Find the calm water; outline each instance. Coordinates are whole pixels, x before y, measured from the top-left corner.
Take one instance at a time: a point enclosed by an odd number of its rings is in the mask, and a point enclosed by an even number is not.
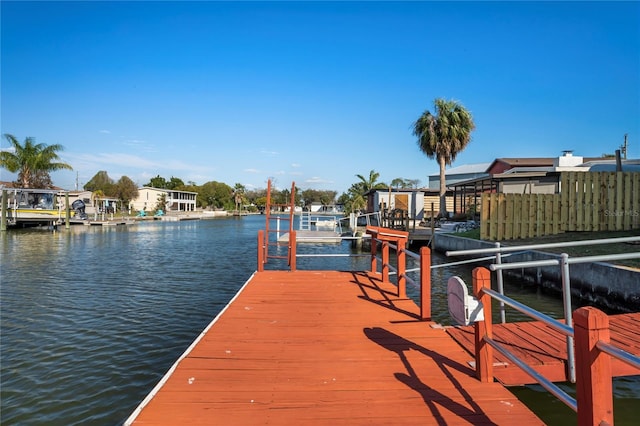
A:
[[[70,425],[77,424],[116,425],[122,423],[180,355],[255,271],[257,230],[264,228],[264,215],[184,222],[149,222],[123,227],[74,227],[56,232],[41,230],[10,231],[0,234],[1,302],[0,320],[1,400],[1,423],[5,425]],[[551,411],[551,417],[543,417],[548,424],[561,424],[576,418],[572,412],[534,386],[515,392],[537,411]],[[620,413],[629,412],[637,418],[640,395],[640,380],[635,379],[616,379],[616,424],[626,424]],[[346,258],[298,259],[298,269],[365,270],[369,264],[368,258]],[[555,317],[562,309],[560,301],[514,283],[507,291]],[[299,245],[299,253],[345,253],[350,251],[349,242],[336,245]],[[448,325],[445,289],[435,288],[434,319]],[[454,274],[470,280],[470,267],[450,267],[434,272],[434,284]],[[409,294],[417,297],[418,289],[408,287]],[[434,254],[434,264],[444,261]]]

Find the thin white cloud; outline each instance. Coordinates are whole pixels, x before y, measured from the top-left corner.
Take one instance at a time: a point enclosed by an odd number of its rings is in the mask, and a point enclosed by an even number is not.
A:
[[[312,177],[310,178],[305,180],[305,183],[312,184],[316,184],[323,183],[330,184],[335,182],[332,180],[325,179],[318,177]]]
[[[291,166],[293,168],[297,168],[301,167],[301,165],[297,163],[292,163]]]
[[[261,173],[260,170],[251,168],[247,168],[249,169],[245,169],[242,171],[249,173]]]
[[[102,129],[104,130],[99,130],[99,133],[106,134],[110,134],[112,133],[108,130]]]
[[[276,156],[280,154],[276,151],[261,150],[260,153],[260,154],[268,156]]]

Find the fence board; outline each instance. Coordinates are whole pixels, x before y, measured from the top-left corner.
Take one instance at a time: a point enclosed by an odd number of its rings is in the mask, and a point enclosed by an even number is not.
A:
[[[607,197],[607,201],[606,206],[608,212],[607,219],[606,230],[613,230],[615,226],[615,211],[615,174],[613,173],[608,173]]]
[[[585,231],[584,227],[585,207],[584,205],[585,191],[584,173],[578,173],[576,181],[576,221],[575,225],[577,231]]]
[[[631,174],[628,173],[624,175],[624,186],[623,205],[622,207],[625,213],[623,216],[623,229],[626,230],[633,229],[631,228],[632,220],[632,212],[631,207],[632,189],[633,189],[632,185]]]
[[[636,229],[640,228],[640,172],[563,172],[560,176],[560,194],[482,194],[481,231],[481,238],[492,240],[527,238],[556,234],[567,231],[607,231]]]
[[[631,229],[635,229],[640,228],[640,173],[631,175],[631,179],[630,189],[632,194],[635,194],[631,197],[630,206],[630,214],[631,218],[630,227]]]

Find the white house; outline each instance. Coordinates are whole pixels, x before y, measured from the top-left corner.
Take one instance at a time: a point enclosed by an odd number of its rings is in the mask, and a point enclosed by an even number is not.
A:
[[[150,211],[155,210],[162,196],[165,195],[165,205],[167,212],[195,211],[196,207],[196,201],[197,193],[188,191],[171,190],[148,187],[143,187],[138,189],[138,197],[130,202],[129,206],[131,210],[140,211]]]

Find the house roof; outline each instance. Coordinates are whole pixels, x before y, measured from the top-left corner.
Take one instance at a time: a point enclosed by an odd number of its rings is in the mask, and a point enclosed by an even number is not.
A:
[[[479,174],[486,173],[491,163],[485,162],[487,163],[481,163],[467,164],[454,167],[445,170],[445,174],[448,176],[456,175],[473,174]],[[428,176],[431,178],[439,178],[439,173],[434,174]]]
[[[497,158],[492,162],[486,170],[492,169],[496,164],[501,163],[507,164],[513,168],[518,167],[553,167],[558,159],[558,157],[533,157],[531,158]],[[598,160],[598,158],[587,157],[583,157],[582,161],[585,162],[591,161]]]
[[[485,173],[491,163],[476,163],[474,164],[467,164],[458,166],[451,168],[445,170],[446,175],[462,174]]]
[[[24,188],[14,182],[4,181],[0,181],[0,188],[13,189],[44,189],[42,188]],[[47,188],[48,190],[59,191],[64,191],[64,189],[56,186],[51,186],[51,188]]]
[[[161,192],[169,193],[170,192],[175,192],[193,194],[197,194],[197,192],[180,190],[172,189],[155,188],[153,187],[144,186],[144,187],[138,189],[141,190],[153,190]]]
[[[512,167],[518,167],[545,166],[552,167],[557,157],[539,157],[537,158],[496,158],[489,166],[486,170],[493,168],[497,163],[503,163],[511,166]]]

